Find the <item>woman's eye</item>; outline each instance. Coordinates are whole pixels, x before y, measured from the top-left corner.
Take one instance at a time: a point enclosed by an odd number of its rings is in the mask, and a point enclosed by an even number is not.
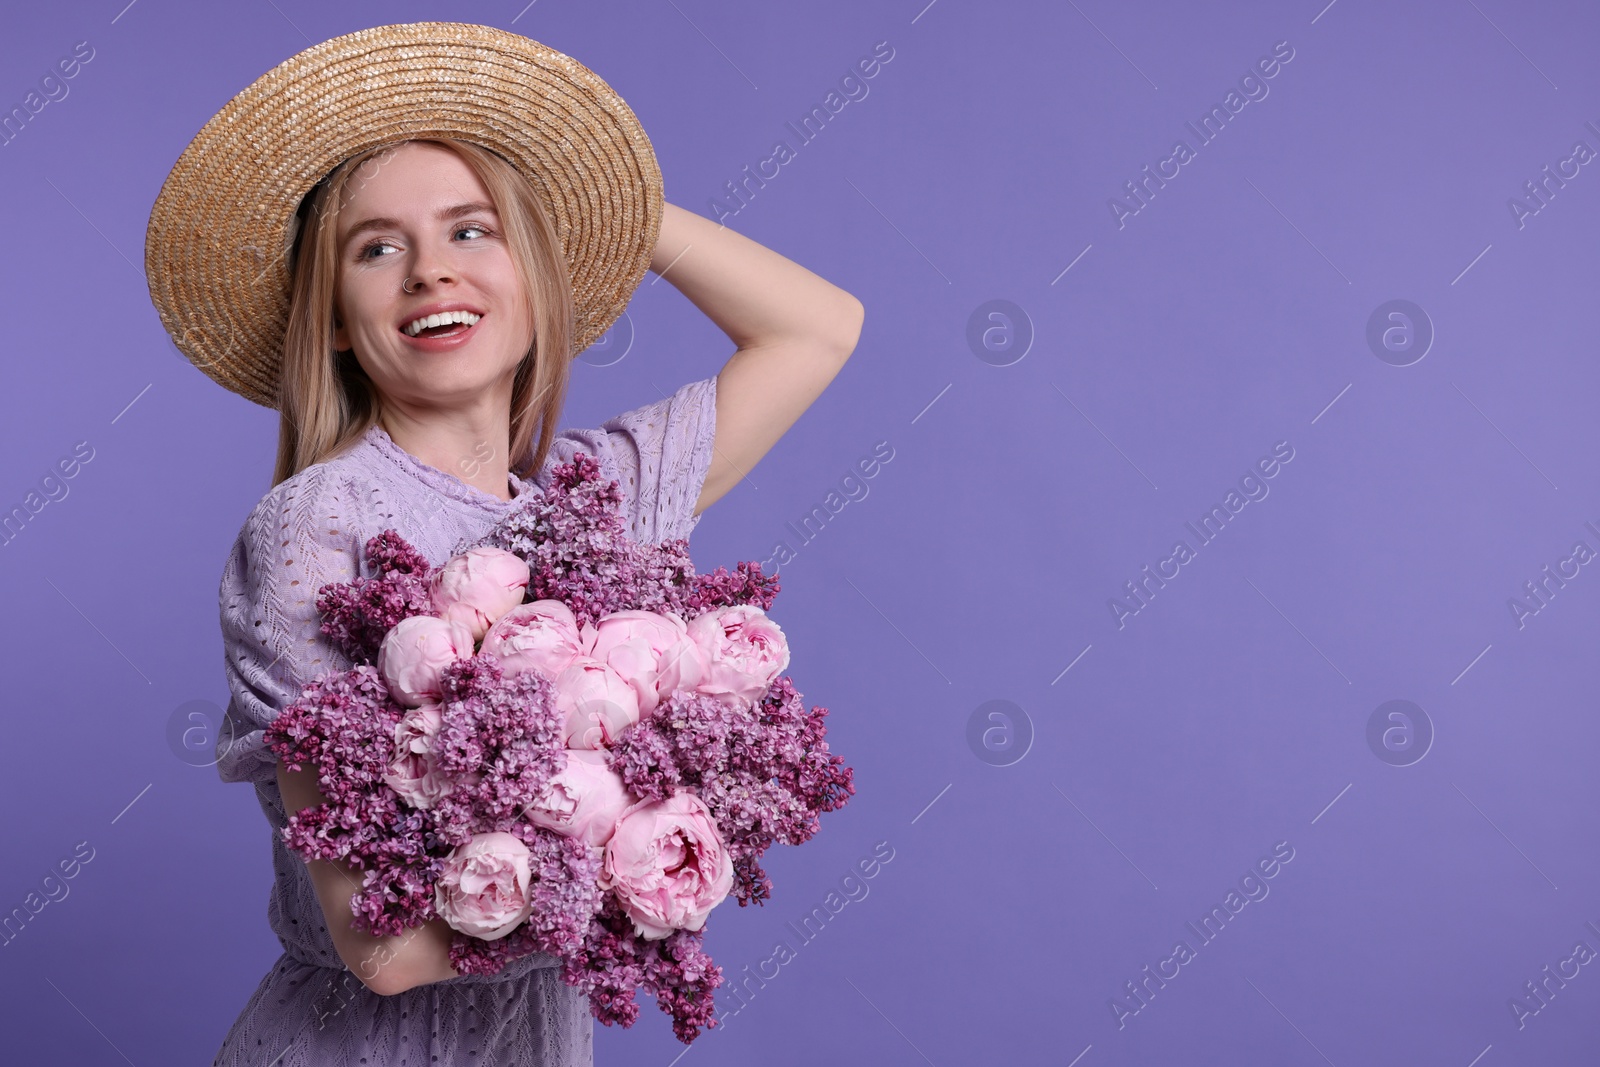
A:
[[[390,242],[381,239],[372,241],[363,248],[358,256],[362,260],[376,258],[371,254],[378,248],[395,248]],[[485,227],[475,224],[468,224],[457,228],[453,235],[458,237],[465,232],[475,232],[488,236],[492,232]]]

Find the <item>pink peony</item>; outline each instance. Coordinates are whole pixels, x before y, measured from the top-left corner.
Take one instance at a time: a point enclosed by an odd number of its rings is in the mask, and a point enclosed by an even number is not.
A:
[[[592,846],[603,846],[610,837],[621,814],[634,800],[617,774],[608,767],[603,752],[584,750],[567,750],[564,769],[551,780],[549,789],[524,811],[531,822],[562,835],[579,839]]]
[[[747,706],[762,698],[790,661],[789,649],[783,631],[759,606],[737,605],[710,610],[688,623],[688,633],[707,659],[706,669],[697,686],[699,692],[717,697],[731,704]]]
[[[522,841],[510,833],[492,832],[475,835],[464,845],[457,847],[445,860],[435,886],[435,910],[452,929],[486,940],[496,940],[511,933],[532,911],[530,850]]]
[[[597,749],[611,746],[622,731],[640,719],[639,700],[634,688],[606,664],[587,656],[580,656],[555,679],[555,707],[566,716],[563,743],[570,749]]]
[[[701,679],[707,663],[705,655],[688,635],[686,623],[675,614],[636,610],[623,610],[606,615],[597,621],[590,657],[605,663],[636,691],[641,716],[648,714],[676,688],[693,690]]]
[[[436,704],[425,704],[407,711],[394,728],[395,753],[383,777],[385,782],[410,805],[419,809],[428,809],[454,789],[454,783],[434,766],[433,751],[442,723],[441,707]]]
[[[380,647],[376,665],[392,697],[402,706],[413,707],[440,700],[443,694],[439,682],[439,672],[457,658],[469,658],[474,655],[474,641],[470,629],[460,622],[423,614],[402,620],[386,634]]]
[[[457,621],[467,625],[475,641],[482,638],[494,622],[522,602],[530,579],[529,567],[525,561],[510,551],[480,545],[452,558],[432,574],[429,585],[432,602],[440,617]]]
[[[683,639],[663,653],[660,660],[656,687],[659,700],[665,700],[676,690],[695,692],[709,671],[710,661],[705,651],[686,628]]]
[[[585,651],[593,638],[593,628],[580,628],[572,611],[561,601],[546,599],[518,605],[510,609],[491,626],[484,637],[482,650],[491,653],[499,660],[506,675],[511,676],[532,669],[552,681]]]
[[[639,936],[647,940],[659,940],[680,929],[701,930],[709,912],[729,894],[733,879],[732,860],[704,803],[692,792],[681,790],[666,799],[641,801],[624,810],[604,853],[599,881],[600,888],[613,891]]]

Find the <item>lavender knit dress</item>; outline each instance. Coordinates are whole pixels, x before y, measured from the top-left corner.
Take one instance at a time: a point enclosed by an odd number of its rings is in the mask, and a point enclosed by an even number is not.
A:
[[[300,472],[271,489],[252,510],[228,559],[220,585],[220,609],[230,701],[217,764],[223,782],[251,782],[271,829],[275,878],[267,902],[267,918],[284,949],[227,1034],[213,1067],[427,1067],[470,1064],[476,1067],[587,1067],[592,1064],[592,1020],[587,997],[560,980],[558,960],[544,953],[523,957],[495,976],[465,975],[385,997],[368,990],[337,955],[305,863],[281,844],[286,814],[276,779],[276,758],[263,742],[263,728],[319,674],[353,665],[320,634],[314,595],[321,585],[356,576],[367,539],[392,526],[437,566],[519,506],[519,497],[505,502],[415,459],[375,426],[348,452]],[[685,384],[671,397],[610,419],[599,429],[558,432],[544,468],[529,482],[510,476],[514,494],[546,489],[553,466],[582,451],[597,457],[604,477],[618,480],[632,534],[643,542],[688,536],[699,519],[692,514],[709,466],[715,425],[716,378]]]

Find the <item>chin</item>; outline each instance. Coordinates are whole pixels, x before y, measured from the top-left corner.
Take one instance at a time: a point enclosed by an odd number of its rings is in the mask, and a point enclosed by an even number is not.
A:
[[[515,364],[502,361],[489,362],[463,353],[452,356],[427,355],[415,364],[415,373],[408,376],[424,395],[436,399],[447,396],[469,396],[491,389],[514,373]]]

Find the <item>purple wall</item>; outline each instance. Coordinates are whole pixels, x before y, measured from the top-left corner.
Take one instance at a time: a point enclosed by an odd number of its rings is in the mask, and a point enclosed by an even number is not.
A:
[[[144,226],[162,179],[202,122],[257,75],[312,42],[373,24],[444,18],[508,26],[578,57],[623,93],[658,147],[669,200],[708,216],[722,197],[732,226],[858,294],[869,310],[855,359],[775,450],[702,520],[693,547],[703,570],[792,548],[774,612],[795,647],[794,677],[857,772],[858,794],[807,848],[771,853],[776,895],[765,908],[717,911],[709,941],[746,1006],[695,1044],[683,1064],[1447,1064],[1590,1064],[1600,1031],[1600,865],[1595,856],[1600,519],[1595,410],[1600,123],[1594,8],[1573,2],[1008,4],[542,4],[212,3],[13,5],[1,44],[0,109],[19,105],[80,41],[93,55],[0,150],[6,310],[0,508],[22,504],[76,447],[80,462],[0,552],[0,600],[10,607],[2,911],[19,906],[81,841],[91,858],[0,952],[7,1056],[82,1064],[206,1062],[279,949],[266,924],[270,833],[248,787],[223,785],[175,729],[193,702],[225,702],[215,590],[229,545],[269,478],[276,421],[193,370],[161,330],[142,277]],[[566,422],[588,426],[719,370],[731,346],[671,285],[645,283],[631,306],[632,350],[579,369]],[[597,1029],[597,1063],[669,1064],[682,1048],[650,1004],[632,1031]],[[807,942],[793,930],[878,845],[893,857]],[[724,190],[780,139],[795,154],[740,206]],[[854,96],[808,144],[789,126],[842,85]],[[847,504],[808,542],[789,528],[836,489]],[[874,47],[889,57],[869,80],[840,81]],[[868,480],[851,474],[875,450],[892,457]]]

